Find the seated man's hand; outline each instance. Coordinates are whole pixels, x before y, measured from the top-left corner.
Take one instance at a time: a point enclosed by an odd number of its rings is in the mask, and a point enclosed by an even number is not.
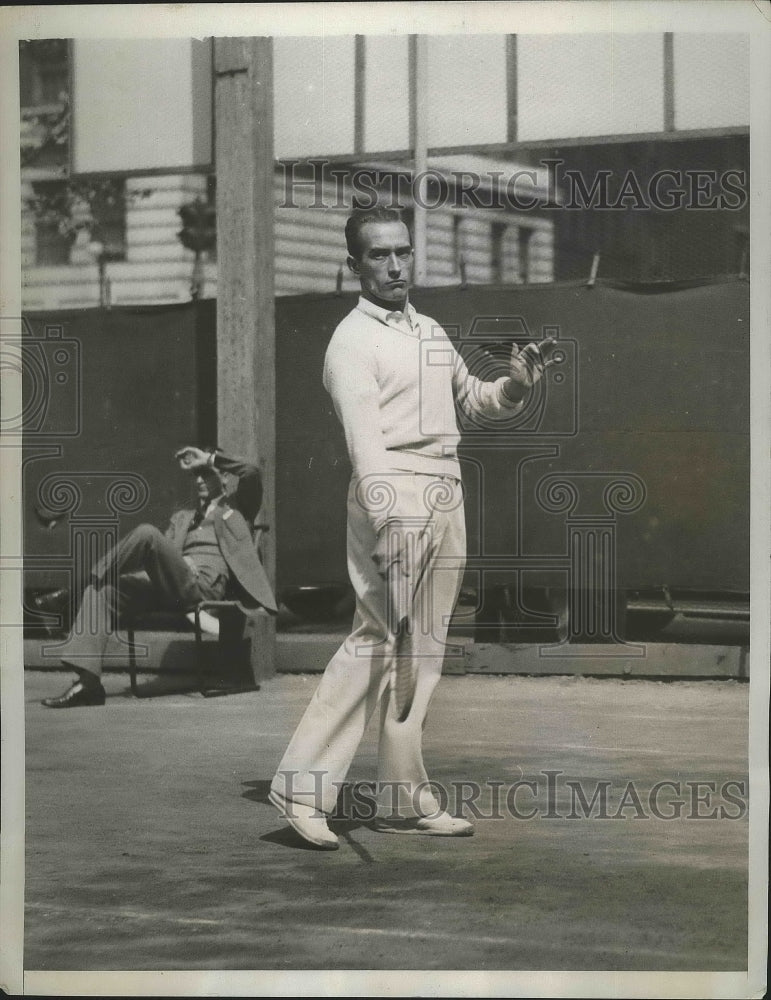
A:
[[[175,457],[179,462],[181,468],[186,471],[192,471],[209,466],[210,454],[194,446],[186,446],[175,453]]]
[[[521,402],[538,382],[542,378],[546,368],[555,363],[553,355],[557,345],[557,341],[551,337],[536,344],[531,342],[520,351],[515,342],[512,346],[510,365],[510,376],[503,388],[506,397],[513,402]]]

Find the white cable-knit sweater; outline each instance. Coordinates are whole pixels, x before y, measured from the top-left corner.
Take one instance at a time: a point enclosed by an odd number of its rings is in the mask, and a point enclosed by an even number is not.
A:
[[[485,381],[472,376],[441,326],[408,304],[405,315],[380,308],[362,296],[357,305],[337,326],[326,351],[323,379],[342,424],[355,477],[361,480],[410,472],[461,477],[456,447],[460,439],[456,418],[455,400],[468,415],[492,418],[510,416],[524,404],[510,402],[501,389],[507,378]]]

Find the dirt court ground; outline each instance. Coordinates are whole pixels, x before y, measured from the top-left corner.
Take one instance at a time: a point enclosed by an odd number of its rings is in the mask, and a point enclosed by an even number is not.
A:
[[[460,780],[478,783],[476,835],[465,840],[390,836],[375,832],[365,820],[342,819],[333,824],[343,843],[335,854],[304,847],[265,800],[270,777],[319,677],[281,674],[253,693],[213,699],[176,694],[149,700],[132,699],[125,674],[107,675],[107,706],[54,712],[38,702],[66,687],[67,674],[26,671],[26,914],[24,967],[28,970],[309,970],[313,969],[598,970],[741,970],[747,967],[747,829],[746,803],[748,686],[734,681],[667,682],[554,678],[446,676],[439,685],[425,733],[425,756],[430,775],[454,793]],[[608,781],[609,817],[571,818],[571,780],[588,796]],[[353,783],[375,778],[375,743],[370,729],[349,777]],[[657,811],[676,814],[672,799],[683,800],[680,819],[651,816],[650,791],[661,780],[676,783],[662,788]],[[506,807],[506,794],[520,778],[535,784],[518,788],[512,800],[522,819]],[[495,787],[501,788],[499,817],[492,817]]]

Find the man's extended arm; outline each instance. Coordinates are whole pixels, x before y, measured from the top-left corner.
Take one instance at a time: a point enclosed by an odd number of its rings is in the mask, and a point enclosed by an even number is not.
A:
[[[529,393],[543,376],[546,367],[553,363],[552,354],[556,345],[554,339],[548,339],[536,344],[529,344],[520,352],[516,344],[512,345],[509,375],[500,377],[493,381],[485,381],[470,374],[462,358],[458,353],[454,377],[454,388],[456,400],[462,409],[470,416],[479,415],[490,417],[511,416],[521,410]]]

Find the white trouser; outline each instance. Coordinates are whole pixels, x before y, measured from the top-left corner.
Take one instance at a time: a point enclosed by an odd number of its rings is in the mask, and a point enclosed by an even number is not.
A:
[[[431,697],[441,674],[448,623],[457,599],[463,571],[466,545],[462,485],[454,478],[406,473],[389,476],[398,493],[398,515],[428,527],[425,570],[416,584],[411,650],[417,667],[417,683],[411,712],[405,722],[398,722],[392,709],[388,681],[393,641],[386,628],[386,586],[371,559],[377,537],[369,516],[358,501],[355,481],[348,493],[348,569],[357,600],[352,632],[329,662],[317,689],[290,742],[272,782],[272,789],[285,798],[310,805],[328,814],[334,812],[336,800],[368,722],[382,697],[378,754],[378,811],[385,816],[396,810],[403,816],[432,814],[439,807],[430,789],[422,755],[422,734]]]

